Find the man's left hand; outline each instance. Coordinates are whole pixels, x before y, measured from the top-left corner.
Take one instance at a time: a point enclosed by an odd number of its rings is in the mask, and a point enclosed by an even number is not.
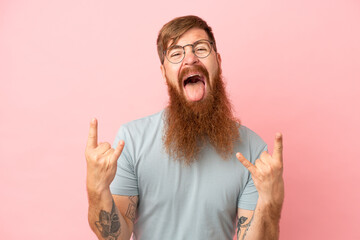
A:
[[[265,203],[273,205],[274,204],[281,208],[284,198],[284,190],[283,169],[283,158],[282,149],[283,151],[282,134],[278,132],[275,137],[275,141],[273,155],[271,156],[268,152],[264,151],[260,156],[260,158],[255,161],[255,165],[246,159],[241,153],[237,153],[236,155],[239,160],[250,172],[256,188],[259,194],[259,201],[263,201]]]

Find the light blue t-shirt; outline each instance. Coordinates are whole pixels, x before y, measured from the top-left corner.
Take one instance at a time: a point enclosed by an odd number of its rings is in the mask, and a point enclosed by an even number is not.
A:
[[[125,140],[125,147],[119,159],[116,175],[110,187],[112,194],[119,195],[138,195],[139,199],[133,235],[133,239],[158,240],[168,239],[177,240],[198,240],[202,239],[213,240],[233,239],[235,231],[237,208],[254,210],[257,204],[258,194],[249,172],[236,158],[235,153],[240,152],[253,164],[263,151],[267,150],[267,145],[256,133],[241,125],[239,129],[241,141],[236,144],[233,157],[227,160],[222,159],[210,145],[203,149],[198,160],[189,166],[168,156],[164,150],[162,140],[163,136],[165,111],[122,125],[112,146],[116,146],[119,140]]]

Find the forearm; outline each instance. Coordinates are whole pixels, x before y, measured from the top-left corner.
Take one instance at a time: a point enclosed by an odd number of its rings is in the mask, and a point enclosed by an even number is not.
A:
[[[251,217],[251,223],[248,224],[247,219],[249,218],[244,211],[239,211],[238,239],[245,240],[279,240],[279,225],[282,206],[284,199],[284,180],[282,176],[283,172],[283,159],[282,152],[283,146],[281,133],[276,133],[274,147],[274,151],[272,156],[266,151],[262,152],[259,158],[255,160],[255,165],[246,159],[241,153],[236,153],[239,160],[250,172],[255,186],[259,194],[259,197],[256,208]]]
[[[243,238],[237,238],[240,240],[279,240],[279,225],[280,221],[281,209],[282,208],[281,204],[277,204],[263,201],[260,198],[259,200],[253,216],[249,225],[247,229],[243,229],[243,231],[246,231]]]
[[[89,224],[91,228],[100,240],[126,240],[130,239],[131,233],[124,218],[120,213],[114,202],[114,201],[109,189],[100,193],[88,191],[89,205],[88,214],[88,218]]]

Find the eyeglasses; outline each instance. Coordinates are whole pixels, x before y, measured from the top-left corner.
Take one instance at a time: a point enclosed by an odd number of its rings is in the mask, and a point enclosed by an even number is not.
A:
[[[168,49],[164,51],[164,54],[168,60],[170,62],[174,64],[180,63],[184,58],[185,56],[185,47],[190,46],[192,47],[192,52],[199,58],[205,58],[210,55],[212,48],[213,44],[214,43],[208,40],[203,39],[197,41],[192,44],[188,44],[183,46],[177,45],[172,46],[168,48]]]

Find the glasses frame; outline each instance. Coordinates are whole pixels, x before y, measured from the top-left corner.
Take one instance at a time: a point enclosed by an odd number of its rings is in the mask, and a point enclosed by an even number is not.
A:
[[[209,56],[211,54],[213,47],[214,42],[211,41],[206,39],[201,39],[196,41],[192,44],[187,44],[183,46],[177,45],[170,46],[170,47],[165,50],[164,49],[163,55],[164,53],[165,57],[170,63],[175,64],[181,63],[185,57],[186,54],[185,47],[190,46],[192,47],[192,51],[195,56],[199,58],[205,58]],[[170,61],[167,55],[167,52],[169,48],[172,48],[176,46],[177,47],[181,47],[183,50],[183,57],[178,62],[174,62]],[[208,42],[210,45],[210,49],[209,54],[203,57],[198,56],[195,52],[194,46],[198,43],[200,42],[204,42],[204,41]]]

